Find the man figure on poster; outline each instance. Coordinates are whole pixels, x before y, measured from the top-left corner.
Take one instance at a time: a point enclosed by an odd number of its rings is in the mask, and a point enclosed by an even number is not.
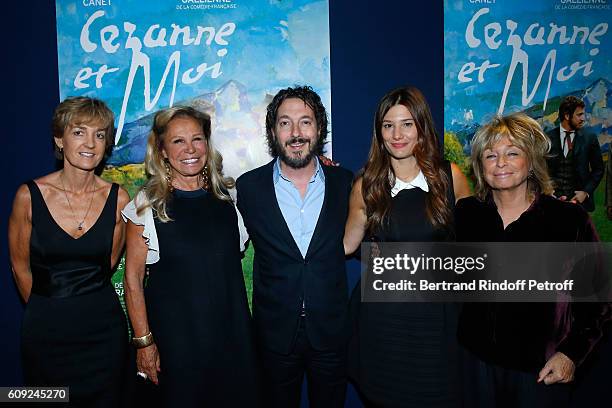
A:
[[[566,96],[561,102],[559,108],[559,116],[560,126],[546,133],[551,142],[550,157],[547,161],[549,172],[555,186],[555,196],[561,199],[573,202],[582,205],[584,209],[590,212],[594,211],[594,193],[602,178],[604,169],[601,150],[596,135],[581,130],[585,124],[585,105],[582,100],[574,96]]]
[[[308,86],[282,89],[267,107],[266,132],[268,146],[274,159],[268,164],[246,173],[237,180],[237,205],[243,217],[255,250],[253,265],[253,315],[264,372],[265,407],[299,407],[303,377],[307,375],[310,407],[343,407],[346,389],[346,346],[348,334],[347,316],[348,298],[343,238],[353,173],[340,167],[323,165],[319,160],[327,135],[327,114],[319,96]]]

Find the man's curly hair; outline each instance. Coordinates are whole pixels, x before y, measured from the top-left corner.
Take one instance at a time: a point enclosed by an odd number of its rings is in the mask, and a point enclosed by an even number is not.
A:
[[[568,115],[570,119],[571,119],[576,109],[580,107],[585,109],[585,105],[584,101],[577,97],[572,95],[563,98],[560,104],[558,113],[559,117],[559,122],[561,122],[565,119],[565,115]]]

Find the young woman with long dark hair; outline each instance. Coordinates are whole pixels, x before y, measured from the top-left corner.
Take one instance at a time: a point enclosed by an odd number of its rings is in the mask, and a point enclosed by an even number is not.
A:
[[[443,160],[440,140],[435,131],[430,109],[422,93],[415,87],[402,87],[391,91],[381,99],[375,115],[374,130],[369,157],[362,174],[354,183],[344,241],[346,254],[354,252],[365,237],[366,241],[399,242],[447,241],[453,239],[453,210],[455,199],[469,195],[467,181],[458,167]],[[456,311],[453,305],[420,303],[361,303],[357,315],[357,369],[352,372],[367,402],[377,406],[451,407],[460,404],[456,375],[456,345],[455,341]]]

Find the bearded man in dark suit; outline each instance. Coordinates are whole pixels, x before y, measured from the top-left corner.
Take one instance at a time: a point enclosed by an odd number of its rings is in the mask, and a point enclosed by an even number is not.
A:
[[[585,105],[582,100],[574,96],[567,96],[561,102],[559,109],[559,116],[560,126],[546,133],[551,142],[550,157],[547,161],[550,175],[555,185],[555,196],[563,200],[570,201],[581,205],[588,211],[594,211],[594,193],[603,176],[604,168],[602,154],[597,137],[593,134],[582,131],[585,123]]]
[[[303,377],[307,376],[310,407],[343,407],[346,389],[346,348],[348,333],[348,296],[343,239],[353,173],[340,167],[323,165],[319,159],[327,134],[327,114],[319,96],[309,86],[282,89],[267,107],[266,128],[268,146],[274,159],[270,163],[246,173],[237,180],[237,205],[242,215],[255,251],[253,266],[253,316],[264,373],[265,407],[299,408]]]

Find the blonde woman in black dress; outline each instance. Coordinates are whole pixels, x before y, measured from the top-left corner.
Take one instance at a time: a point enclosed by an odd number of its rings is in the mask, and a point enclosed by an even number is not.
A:
[[[156,113],[148,142],[145,163],[148,179],[143,189],[122,212],[127,220],[126,301],[135,336],[134,343],[137,348],[137,367],[140,375],[159,385],[163,407],[228,407],[257,406],[255,362],[250,319],[241,266],[241,243],[239,217],[229,192],[234,180],[223,176],[221,155],[214,150],[210,141],[211,125],[209,116],[190,107],[176,106]]]
[[[123,247],[125,227],[119,212],[129,201],[127,193],[116,184],[111,184],[96,176],[95,171],[114,143],[113,114],[102,101],[85,97],[66,98],[55,110],[52,125],[56,156],[63,162],[62,169],[22,185],[17,192],[9,224],[9,246],[13,272],[18,289],[26,305],[22,330],[22,353],[25,384],[29,386],[69,386],[70,406],[105,407],[119,406],[128,341],[125,317],[110,279]]]

